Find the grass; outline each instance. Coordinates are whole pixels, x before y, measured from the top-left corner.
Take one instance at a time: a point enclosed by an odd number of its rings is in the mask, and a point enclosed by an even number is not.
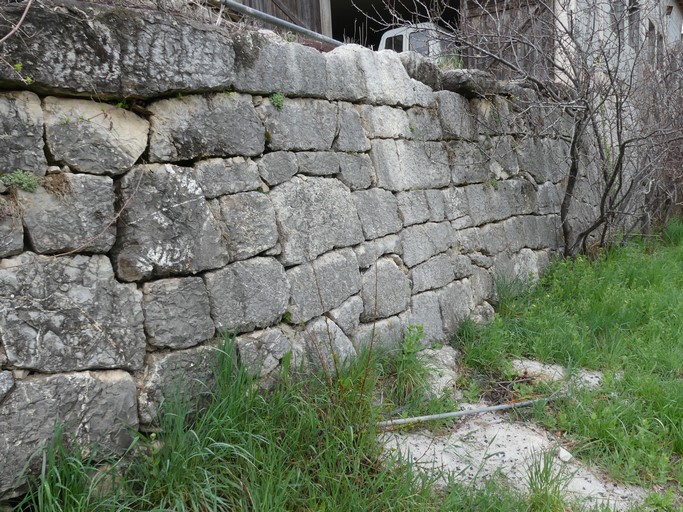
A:
[[[640,240],[602,254],[595,262],[585,258],[557,262],[548,270],[535,289],[508,283],[499,288],[499,314],[492,324],[482,327],[464,323],[454,343],[464,351],[465,365],[493,380],[505,378],[511,357],[527,357],[576,369],[580,367],[604,371],[605,380],[599,389],[577,391],[571,396],[555,401],[550,408],[535,409],[536,418],[547,427],[568,436],[572,443],[574,454],[604,468],[619,481],[670,488],[680,496],[683,471],[683,222],[674,222],[666,228],[657,241]]]

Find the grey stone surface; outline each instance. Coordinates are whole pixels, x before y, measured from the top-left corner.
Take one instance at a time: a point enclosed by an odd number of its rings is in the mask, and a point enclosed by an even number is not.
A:
[[[339,153],[340,172],[338,179],[352,190],[357,190],[369,188],[372,184],[374,173],[374,169],[370,157],[366,154]]]
[[[455,279],[460,279],[468,277],[472,274],[473,270],[470,258],[466,256],[455,251],[452,251],[451,255],[451,259],[452,267],[454,273]]]
[[[428,259],[437,254],[445,251],[453,245],[454,241],[453,231],[449,222],[442,222],[440,223],[429,223],[412,226],[404,229],[401,233],[403,262],[410,268]]]
[[[442,192],[442,197],[444,204],[444,211],[446,219],[450,220],[458,229],[471,226],[473,222],[470,213],[470,207],[468,203],[467,191],[465,187],[450,187]]]
[[[210,345],[204,345],[184,350],[180,350],[167,353],[152,353],[148,355],[144,369],[136,374],[138,408],[140,423],[146,426],[158,425],[158,416],[165,401],[181,397],[191,397],[196,398],[210,393],[215,382],[215,373],[219,360],[221,347]],[[189,405],[194,405],[196,401],[191,400]]]
[[[535,252],[527,248],[523,248],[518,253],[510,254],[500,254],[495,258],[494,271],[497,276],[504,279],[517,279],[523,282],[533,283],[537,281],[539,277],[540,271],[538,258]]]
[[[359,105],[357,108],[360,113],[362,126],[369,138],[410,138],[412,134],[408,117],[406,113],[403,109],[386,106]]]
[[[0,405],[2,402],[14,386],[14,379],[13,375],[11,371],[0,371]]]
[[[300,173],[303,174],[317,176],[326,176],[338,174],[340,170],[339,155],[334,152],[300,152],[296,154]]]
[[[441,89],[441,73],[436,63],[428,58],[414,51],[408,51],[399,53],[400,60],[409,76],[414,79],[425,84],[435,91]]]
[[[96,96],[102,99],[116,99],[132,97],[148,98],[175,92],[225,90],[235,81],[235,56],[231,35],[223,29],[186,20],[180,23],[177,16],[157,10],[136,9],[134,13],[119,6],[99,5],[95,10],[91,5],[74,3],[59,9],[33,9],[21,27],[30,38],[11,38],[2,46],[8,62],[22,63],[22,75],[32,77],[32,87],[53,92],[64,91],[86,97]],[[3,14],[9,20],[18,20],[25,7],[20,5],[3,6]],[[21,84],[15,70],[10,66],[5,66],[0,72],[0,80]]]
[[[473,302],[476,306],[485,300],[490,300],[493,296],[495,292],[494,279],[490,272],[486,270],[478,268],[475,269],[472,275],[469,279],[472,291]]]
[[[277,151],[265,154],[262,158],[258,160],[258,167],[261,178],[270,186],[273,186],[285,182],[295,175],[298,171],[298,160],[296,154],[284,151]]]
[[[470,319],[477,324],[484,325],[482,324],[487,324],[493,321],[495,315],[495,311],[493,307],[488,302],[484,301],[475,307],[472,311],[470,315]]]
[[[559,184],[554,184],[550,182],[546,182],[539,185],[537,190],[538,204],[537,212],[542,215],[549,214],[559,214],[563,198],[563,187]]]
[[[475,305],[473,297],[471,284],[467,278],[463,280],[454,282],[436,291],[438,296],[441,310],[443,327],[445,332],[451,334],[456,332],[458,327],[463,320],[468,316]]]
[[[278,234],[275,219],[275,212],[268,195],[258,192],[247,192],[232,195],[222,196],[219,200],[225,235],[227,239],[228,252],[232,260],[243,259],[256,255],[275,246],[278,240]]]
[[[389,235],[387,236],[362,243],[354,248],[360,268],[366,268],[372,265],[382,256],[388,254],[396,254],[400,255],[402,253],[401,238],[399,235]]]
[[[397,53],[390,51],[375,52],[361,46],[348,44],[340,46],[327,54],[328,98],[352,101],[364,101],[375,104],[411,106],[416,105],[429,106],[433,101],[433,94],[428,86],[409,77],[402,65]]]
[[[233,84],[236,90],[260,94],[269,94],[276,91],[286,95],[311,97],[324,97],[327,86],[326,61],[325,56],[314,49],[294,43],[287,43],[271,32],[263,31],[239,30],[234,32],[233,45],[235,56],[235,78]]]
[[[397,264],[391,256],[379,260],[363,273],[362,280],[361,296],[364,304],[364,310],[361,317],[362,321],[370,321],[388,317],[400,313],[408,308],[410,302],[411,288],[410,280]]]
[[[144,326],[149,344],[161,348],[166,347],[174,349],[188,348],[213,337],[215,332],[215,327],[210,314],[210,305],[207,290],[201,278],[196,277],[172,278],[145,283],[142,289],[143,293],[142,306],[144,317]]]
[[[412,282],[412,290],[414,294],[427,290],[441,287],[446,285],[455,279],[452,256],[448,254],[440,254],[412,268],[410,274]]]
[[[347,336],[351,336],[360,324],[360,316],[363,311],[363,302],[361,297],[355,294],[338,307],[329,311],[328,315],[344,332]]]
[[[413,107],[407,111],[410,133],[409,138],[420,141],[434,141],[441,140],[443,136],[442,130],[439,121],[437,110],[433,108]]]
[[[274,205],[282,247],[281,261],[287,266],[313,260],[319,255],[334,248],[354,245],[363,241],[362,230],[351,195],[347,187],[336,179],[295,177],[288,182],[274,188],[269,195]]]
[[[335,369],[344,363],[347,359],[356,355],[355,348],[350,340],[339,327],[329,318],[321,317],[310,322],[306,327],[303,334],[305,343],[307,348],[307,353],[313,368],[320,369],[326,373],[334,375]]]
[[[73,169],[87,173],[117,175],[122,174],[132,167],[146,149],[150,122],[139,117],[134,113],[112,105],[85,100],[46,97],[43,104],[46,142],[49,150],[54,159],[68,165]]]
[[[119,183],[120,200],[128,203],[118,220],[118,237],[113,252],[113,262],[119,279],[130,281],[153,277],[164,277],[179,273],[191,273],[223,266],[228,262],[228,253],[219,223],[207,205],[202,189],[194,178],[193,170],[167,164],[137,166],[123,177]]]
[[[520,170],[518,153],[515,149],[517,142],[512,136],[497,136],[493,137],[481,136],[477,144],[481,155],[486,157],[482,160],[487,179],[506,179],[519,174]]]
[[[448,141],[447,147],[450,155],[451,183],[456,186],[473,183],[480,183],[485,181],[491,177],[490,166],[490,156],[485,150],[484,146],[478,142],[462,140]]]
[[[249,372],[253,375],[263,379],[273,374],[278,368],[283,358],[294,349],[290,337],[292,333],[288,332],[284,332],[282,328],[272,328],[261,331],[255,331],[247,335],[236,337],[236,344],[241,363],[245,365]]]
[[[47,166],[44,150],[43,130],[44,126],[43,114],[39,97],[32,92],[9,92],[0,94],[0,173],[8,173],[19,169],[29,171],[39,176],[44,176]],[[11,72],[11,66],[5,65],[0,72],[0,78],[9,68]],[[7,45],[3,45],[3,52],[7,49]]]
[[[337,133],[337,106],[326,101],[307,99],[295,99],[285,98],[281,109],[275,108],[270,101],[266,101],[258,108],[264,120],[268,147],[273,151],[285,150],[304,151],[327,151],[331,149]]]
[[[444,138],[463,139],[469,140],[476,139],[477,134],[476,130],[475,119],[467,99],[459,94],[448,91],[440,91],[435,94],[438,102],[438,113]]]
[[[470,185],[465,188],[470,217],[475,225],[480,225],[486,223],[505,219],[513,215],[533,214],[537,209],[536,191],[532,184],[525,180],[512,179],[514,180],[497,181],[478,185]]]
[[[370,141],[367,137],[362,128],[360,115],[354,106],[351,103],[339,102],[338,125],[338,132],[335,140],[333,144],[333,148],[338,151],[349,152],[363,152],[369,150],[371,146]]]
[[[435,142],[424,142],[381,139],[373,140],[370,154],[377,174],[377,186],[393,191],[399,191],[416,189],[439,188],[448,185],[450,181],[450,172],[448,156],[444,144]]]
[[[358,350],[371,344],[376,347],[380,347],[390,349],[395,349],[399,347],[403,340],[404,333],[407,327],[405,323],[405,315],[389,317],[388,318],[365,324],[361,324],[353,333],[352,338],[356,348]]]
[[[394,233],[398,232],[402,227],[402,222],[398,215],[397,200],[391,192],[376,188],[353,192],[352,195],[366,240],[370,240]]]
[[[137,369],[142,365],[145,348],[142,311],[140,305],[142,294],[134,286],[116,282],[109,260],[103,255],[54,258],[24,253],[17,257],[0,260],[0,334],[9,361],[13,366],[47,372],[59,372],[105,368]]]
[[[137,429],[138,423],[135,396],[135,384],[131,376],[123,371],[110,371],[70,373],[51,376],[34,376],[15,382],[14,388],[0,404],[0,431],[6,435],[0,436],[0,458],[4,461],[0,473],[0,497],[15,495],[22,484],[21,471],[35,453],[47,444],[58,426],[62,429],[65,442],[78,442],[85,446],[97,444],[104,449],[121,455],[132,442],[131,430]],[[35,457],[29,467],[33,474],[39,473],[42,457]]]
[[[446,336],[443,326],[439,296],[436,292],[432,291],[412,295],[410,309],[406,316],[406,321],[407,325],[421,325],[424,335],[420,341],[427,345],[435,341],[442,341]]]
[[[444,198],[445,189],[440,190],[426,190],[425,193],[429,209],[429,220],[433,222],[440,222],[446,218],[445,205],[445,196]]]
[[[289,308],[292,323],[298,323],[307,321],[312,318],[339,306],[350,296],[358,292],[361,286],[361,279],[357,259],[353,250],[348,248],[326,253],[310,263],[305,263],[287,270],[286,274],[291,287],[291,304]]]
[[[290,288],[283,266],[271,257],[258,257],[243,261],[235,262],[222,269],[204,274],[204,280],[209,294],[211,306],[211,315],[219,332],[244,332],[273,325],[277,322],[285,311],[290,298]]]
[[[476,121],[476,128],[479,134],[492,135],[507,134],[516,132],[517,123],[511,114],[507,98],[496,96],[486,97],[472,98],[470,101],[470,106]],[[521,117],[517,120],[521,121]]]
[[[179,98],[167,99],[154,102],[147,108],[152,112],[149,142],[149,161],[154,162],[165,162],[198,158],[228,156],[257,156],[263,152],[265,145],[265,129],[257,115],[250,96],[233,93],[220,93],[209,95],[191,95]]]
[[[222,195],[257,190],[262,186],[259,177],[259,168],[253,160],[240,157],[235,158],[223,159],[218,158],[202,160],[194,164],[195,178],[202,189],[206,198],[215,198]]]
[[[526,137],[519,142],[516,148],[520,168],[530,173],[538,183],[549,181],[555,183],[559,182],[566,177],[569,171],[569,147],[568,143],[558,139]]]
[[[18,254],[23,250],[24,242],[24,234],[21,217],[20,210],[16,201],[6,196],[0,195],[0,259]]]
[[[17,199],[22,211],[23,222],[28,239],[34,251],[41,253],[58,253],[75,250],[91,253],[105,253],[111,249],[115,241],[116,232],[114,202],[114,185],[111,177],[64,173],[47,175],[35,192],[17,191]]]
[[[429,204],[427,200],[426,191],[422,190],[417,190],[413,191],[406,191],[397,193],[396,195],[398,210],[404,226],[409,226],[415,224],[427,222],[430,218]]]

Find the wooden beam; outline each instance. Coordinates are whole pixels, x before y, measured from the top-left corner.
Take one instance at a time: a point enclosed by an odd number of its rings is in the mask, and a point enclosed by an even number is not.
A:
[[[331,37],[333,36],[332,31],[332,21],[330,0],[319,0],[320,4],[320,19],[321,33],[326,36]]]
[[[279,9],[293,22],[300,26],[311,29],[311,27],[309,27],[301,20],[286,6],[279,0],[271,0],[274,5]]]

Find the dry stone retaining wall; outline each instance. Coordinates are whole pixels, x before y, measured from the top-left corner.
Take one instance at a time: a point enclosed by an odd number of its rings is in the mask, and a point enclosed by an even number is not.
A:
[[[380,343],[395,344],[409,324],[423,324],[427,342],[446,339],[468,315],[490,316],[495,274],[535,277],[562,243],[559,214],[568,147],[561,137],[566,118],[553,119],[532,93],[470,98],[412,79],[427,70],[432,84],[438,72],[420,59],[396,55],[348,45],[326,54],[260,33],[218,31],[155,12],[68,4],[33,8],[22,30],[32,37],[14,37],[1,48],[7,62],[22,64],[21,70],[0,68],[0,173],[26,169],[41,179],[35,193],[3,187],[0,197],[0,433],[0,495],[11,495],[20,484],[16,475],[60,423],[68,435],[123,451],[131,440],[126,428],[150,427],[166,392],[181,383],[195,390],[210,382],[214,354],[224,332],[236,332],[240,357],[267,382],[288,352],[297,364],[328,368],[335,356],[351,356],[374,335]],[[124,99],[135,108],[127,110],[104,101]],[[11,4],[2,8],[9,20],[20,8]]]

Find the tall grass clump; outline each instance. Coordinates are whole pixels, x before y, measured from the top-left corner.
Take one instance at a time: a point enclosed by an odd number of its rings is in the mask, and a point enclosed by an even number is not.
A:
[[[572,436],[577,454],[606,468],[614,477],[627,482],[665,485],[683,480],[683,278],[683,223],[678,220],[665,228],[658,242],[636,240],[591,259],[583,257],[555,262],[550,267],[534,289],[510,299],[489,327],[464,324],[454,342],[464,351],[466,364],[496,378],[511,357],[527,357],[550,363],[557,363],[572,369],[579,367],[603,371],[606,376],[597,390],[577,390],[571,395],[556,401],[538,417],[547,426]]]

